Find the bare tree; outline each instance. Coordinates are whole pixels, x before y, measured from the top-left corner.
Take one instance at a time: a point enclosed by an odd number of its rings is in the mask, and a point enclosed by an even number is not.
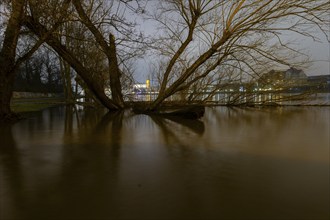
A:
[[[10,103],[13,91],[13,87],[16,73],[20,65],[32,56],[35,51],[41,46],[50,33],[56,30],[66,15],[66,13],[61,13],[60,15],[53,19],[49,26],[50,32],[45,32],[44,35],[34,42],[30,47],[26,48],[18,55],[18,45],[20,36],[24,35],[24,31],[22,27],[23,21],[27,13],[28,9],[32,10],[33,9],[32,5],[33,1],[19,0],[14,0],[3,3],[7,3],[7,7],[11,9],[8,14],[8,19],[5,25],[4,37],[2,43],[0,54],[0,120],[9,120],[18,116],[12,112],[10,108]],[[63,0],[57,10],[62,10],[66,12],[70,1],[66,0]],[[6,15],[2,13],[2,17]]]
[[[56,33],[52,34],[46,42],[67,62],[71,65],[89,88],[89,89],[100,101],[105,106],[110,109],[123,109],[124,103],[122,92],[122,84],[121,80],[125,67],[125,63],[136,56],[141,55],[141,47],[137,46],[143,40],[142,36],[134,34],[133,28],[134,24],[130,22],[126,21],[121,8],[130,8],[128,1],[112,1],[108,2],[100,1],[78,1],[72,0],[72,4],[76,12],[71,14],[72,24],[81,35],[79,36],[73,36],[71,32],[66,38],[70,38],[79,43],[79,45],[69,47],[62,42],[56,39]],[[40,21],[30,16],[27,20],[26,24],[34,33],[40,37],[48,30],[46,24],[42,24]],[[108,72],[111,92],[111,100],[104,92],[104,79],[95,77],[101,73],[97,68],[102,65],[100,61],[108,64],[106,68]],[[82,46],[88,44],[90,45],[83,51],[81,51]],[[120,37],[115,39],[114,34]],[[89,30],[86,33],[85,29]],[[118,50],[118,45],[121,50]]]
[[[110,110],[121,109],[124,107],[124,103],[122,94],[121,81],[122,74],[126,72],[119,68],[125,69],[125,63],[137,55],[141,55],[141,50],[136,46],[143,37],[134,33],[133,28],[134,24],[125,20],[125,10],[128,9],[135,12],[139,12],[142,1],[130,1],[116,0],[104,2],[105,1],[82,1],[60,0],[55,1],[27,0],[14,0],[5,2],[8,6],[7,14],[8,18],[8,22],[0,22],[6,28],[0,54],[1,62],[1,83],[0,87],[1,105],[0,111],[2,119],[12,114],[10,110],[10,102],[12,91],[13,80],[15,79],[15,70],[27,59],[45,42],[53,48],[59,55],[64,60],[75,70],[88,88],[102,104]],[[63,36],[61,32],[63,25],[68,23],[69,21],[76,29],[77,33],[83,33],[82,36],[72,35],[69,33],[64,37],[75,39],[76,44],[68,45],[66,40],[63,43]],[[26,47],[19,45],[19,38],[22,36],[28,36],[34,43],[32,46]],[[111,94],[112,99],[107,96],[104,91],[106,81],[110,82]],[[104,70],[107,69],[110,80],[104,79]],[[117,47],[118,45],[124,45],[118,51]],[[68,72],[67,66],[61,65]],[[108,61],[107,67],[104,65],[106,60]],[[76,43],[77,42],[85,42],[82,44]],[[34,35],[30,35],[31,31]],[[33,36],[37,36],[36,40]],[[82,45],[84,49],[82,52]]]
[[[217,74],[223,72],[228,67],[232,67],[232,74],[241,75],[241,81],[253,77],[274,66],[288,66],[301,64],[304,60],[299,58],[306,58],[302,52],[286,41],[284,35],[295,34],[318,40],[311,30],[316,28],[327,35],[326,29],[329,22],[330,3],[326,0],[315,1],[311,0],[284,0],[280,1],[264,0],[253,1],[247,0],[223,1],[199,0],[166,0],[157,4],[158,11],[149,17],[157,21],[164,33],[158,37],[159,44],[154,46],[163,60],[167,60],[166,68],[162,74],[159,94],[156,100],[149,106],[149,110],[156,110],[167,98],[180,91],[195,87],[204,80],[207,83],[219,81],[223,74]]]
[[[212,85],[211,94],[222,88],[224,82],[230,80],[247,81],[276,66],[294,66],[304,63],[304,54],[285,39],[284,35],[295,34],[318,40],[311,30],[318,29],[327,35],[326,28],[330,24],[328,15],[330,11],[328,0],[283,0],[279,1],[265,0],[243,0],[223,1],[201,0],[165,0],[156,2],[151,8],[156,12],[148,17],[159,23],[161,30],[155,38],[155,43],[150,47],[159,58],[163,66],[158,68],[160,84],[158,96],[146,109],[157,110],[166,99],[180,92],[184,100],[191,101],[211,98],[204,96],[203,91]],[[0,117],[4,118],[11,114],[10,101],[15,72],[20,64],[29,57],[45,42],[68,64],[74,69],[88,89],[104,106],[111,110],[119,110],[125,107],[122,91],[123,76],[130,68],[125,64],[135,57],[142,55],[144,51],[143,44],[144,38],[134,31],[134,22],[130,21],[127,11],[138,13],[145,13],[140,1],[113,0],[109,1],[93,0],[13,0],[8,2],[8,21],[0,23],[5,27],[0,54]],[[19,46],[20,36],[27,36],[35,42],[29,47]],[[111,94],[110,98],[104,92],[108,77]],[[69,26],[72,31],[62,31]],[[69,68],[65,66],[67,73]]]

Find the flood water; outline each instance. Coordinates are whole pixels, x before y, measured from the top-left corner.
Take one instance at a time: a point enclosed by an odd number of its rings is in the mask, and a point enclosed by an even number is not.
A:
[[[223,107],[207,108],[205,115],[200,121],[174,120],[131,114],[128,110],[124,113],[108,114],[102,110],[78,110],[71,107],[56,107],[32,115],[27,119],[10,126],[0,125],[0,220],[27,219],[41,220],[56,219],[241,219],[295,219],[318,220],[330,218],[329,184],[330,107],[307,107],[249,108],[244,109]]]

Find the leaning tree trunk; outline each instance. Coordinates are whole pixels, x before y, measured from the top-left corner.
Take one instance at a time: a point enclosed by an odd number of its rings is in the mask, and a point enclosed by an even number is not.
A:
[[[110,110],[118,110],[123,108],[112,100],[106,95],[102,86],[98,81],[94,79],[90,73],[74,55],[63,45],[61,43],[58,38],[51,34],[49,34],[48,38],[44,41],[50,46],[67,62],[71,65],[71,66],[77,73],[88,87],[89,89],[95,96],[100,102],[101,104]],[[26,16],[25,21],[25,25],[40,38],[48,33],[48,30],[41,24],[37,21],[32,18],[33,17]]]
[[[115,40],[114,36],[110,33],[109,42],[110,40],[109,51],[107,51],[107,55],[109,63],[109,69],[110,85],[113,101],[119,105],[119,106],[124,107],[124,103],[120,79],[120,75],[121,75],[118,64]]]
[[[17,42],[21,26],[21,22],[23,13],[24,4],[25,0],[12,0],[12,11],[9,19],[7,25],[4,35],[4,39],[2,47],[0,53],[0,120],[5,120],[9,118],[14,115],[10,108],[10,103],[13,91],[13,86],[15,78],[16,72],[16,62],[15,64]]]
[[[121,108],[124,108],[124,102],[122,93],[121,88],[120,76],[121,76],[118,64],[115,40],[114,36],[111,33],[109,36],[109,44],[107,43],[99,29],[95,25],[90,19],[86,13],[84,9],[81,1],[77,0],[73,0],[72,2],[76,9],[79,16],[82,21],[95,37],[96,41],[103,50],[108,59],[109,64],[109,68],[110,86],[112,98],[114,103]]]

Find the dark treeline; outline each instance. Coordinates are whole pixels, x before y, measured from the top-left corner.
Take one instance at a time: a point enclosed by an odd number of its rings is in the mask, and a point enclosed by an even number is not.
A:
[[[39,52],[21,65],[17,73],[14,85],[14,91],[21,92],[59,93],[63,93],[63,84],[60,70],[59,65],[53,57],[47,52]]]

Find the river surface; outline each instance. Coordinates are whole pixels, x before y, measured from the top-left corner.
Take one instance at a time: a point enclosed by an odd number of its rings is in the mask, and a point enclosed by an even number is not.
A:
[[[206,109],[205,115],[200,121],[174,120],[132,114],[128,111],[122,113],[108,114],[104,111],[84,110],[71,107],[56,107],[32,114],[27,119],[10,126],[0,125],[0,220],[19,219],[48,220],[75,219],[253,219],[277,220],[284,219],[328,220],[330,216],[329,185],[330,107],[235,108],[219,107]]]

